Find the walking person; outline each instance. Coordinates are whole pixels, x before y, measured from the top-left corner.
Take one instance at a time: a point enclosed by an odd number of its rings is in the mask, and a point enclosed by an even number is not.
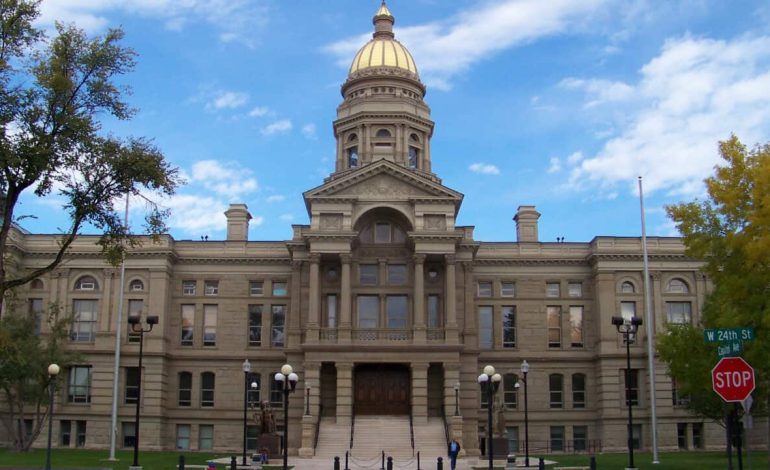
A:
[[[450,460],[450,466],[451,470],[455,470],[457,457],[461,449],[461,447],[457,440],[453,438],[449,445],[448,453]]]

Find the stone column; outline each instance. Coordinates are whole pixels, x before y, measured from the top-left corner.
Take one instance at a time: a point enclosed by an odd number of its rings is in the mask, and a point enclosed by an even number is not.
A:
[[[412,388],[411,392],[412,412],[413,419],[415,424],[427,423],[428,411],[427,400],[428,402],[428,370],[429,364],[421,362],[413,362],[411,365],[411,374]]]
[[[337,375],[336,420],[337,424],[350,425],[352,416],[353,398],[353,363],[336,363]]]
[[[300,346],[302,333],[300,324],[301,308],[301,282],[302,260],[292,260],[292,271],[290,279],[290,304],[287,311],[288,318],[285,319],[287,329],[286,346],[288,348]],[[272,316],[268,310],[268,316],[272,320]],[[271,331],[272,325],[270,325],[267,331]],[[263,315],[263,326],[265,324]]]
[[[301,447],[298,454],[302,457],[312,457],[314,454],[315,432],[315,424],[320,418],[319,412],[320,396],[320,370],[321,364],[317,362],[305,362],[304,367],[304,381],[305,387],[302,388],[303,398],[302,437]],[[307,410],[307,404],[306,387],[310,385],[310,414],[306,414]]]
[[[445,275],[445,303],[444,301],[446,315],[445,332],[445,342],[448,344],[457,344],[459,341],[456,306],[456,260],[454,255],[445,255],[445,262],[446,266]]]
[[[455,416],[455,402],[456,398],[454,386],[460,382],[460,363],[450,363],[444,362],[444,382],[443,386],[444,392],[444,408],[445,416],[450,417]],[[459,401],[459,391],[458,394],[458,402],[459,404],[458,415],[462,415],[461,406],[463,405]]]
[[[347,168],[346,156],[345,147],[344,136],[342,132],[337,128],[337,147],[336,170],[337,172],[341,171]]]
[[[464,273],[464,281],[463,285],[464,299],[464,330],[466,344],[477,345],[477,314],[474,308],[474,297],[475,287],[473,279],[473,267],[472,262],[463,262],[462,265]]]
[[[660,271],[650,272],[651,305],[652,303],[653,326],[660,325],[665,325],[667,318],[667,313],[665,304],[662,299],[662,285],[661,281],[662,275]],[[642,284],[639,289],[642,294],[642,307],[644,310],[636,315],[638,315],[646,319],[643,321],[650,321],[646,317],[646,307],[644,303],[644,284]],[[657,329],[652,330],[657,332]]]
[[[351,271],[350,267],[352,255],[345,253],[340,255],[341,265],[341,287],[339,309],[340,316],[338,330],[338,343],[349,343],[351,339]]]
[[[305,343],[317,343],[319,339],[320,288],[319,275],[320,254],[314,253],[310,254],[309,277],[308,319],[306,329]]]
[[[414,262],[414,278],[413,311],[414,318],[413,325],[413,342],[416,344],[422,344],[426,342],[425,308],[424,307],[425,302],[424,285],[424,262],[426,257],[424,254],[416,253],[413,258]]]

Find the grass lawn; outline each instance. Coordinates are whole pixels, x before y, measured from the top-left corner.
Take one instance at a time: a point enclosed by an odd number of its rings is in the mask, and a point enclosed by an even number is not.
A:
[[[641,470],[725,470],[727,466],[727,458],[725,452],[704,452],[686,451],[688,452],[664,453],[659,454],[660,465],[652,465],[652,454],[647,452],[634,452],[634,465]],[[625,452],[621,454],[600,454],[596,456],[598,470],[608,469],[615,470],[626,468],[628,461],[628,456]],[[556,466],[589,466],[589,457],[584,455],[554,455],[546,459],[557,461]],[[767,452],[753,452],[751,456],[753,468],[766,468]],[[737,469],[737,456],[733,454],[733,467]],[[536,464],[537,460],[530,455],[530,465]],[[744,469],[748,468],[746,453],[744,454]]]

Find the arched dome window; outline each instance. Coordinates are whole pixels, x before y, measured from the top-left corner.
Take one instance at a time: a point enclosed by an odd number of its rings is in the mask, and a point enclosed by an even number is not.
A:
[[[98,290],[98,284],[95,278],[91,276],[82,276],[76,281],[75,286],[75,290],[79,290],[88,291]]]
[[[44,289],[44,284],[42,280],[38,278],[35,279],[30,282],[30,289],[35,290],[40,290]]]
[[[420,143],[420,139],[418,135],[414,133],[413,132],[410,136],[410,141],[417,143]]]
[[[351,133],[348,137],[348,142],[356,142],[358,139],[357,134],[353,133]]]
[[[129,290],[133,292],[143,291],[144,289],[144,284],[141,280],[137,279],[130,281],[129,288]]]
[[[670,293],[685,294],[689,293],[689,288],[686,282],[679,278],[672,278],[668,283],[667,288],[667,292]]]
[[[392,136],[391,132],[389,130],[385,129],[379,129],[376,134],[376,137],[381,138],[388,138]]]
[[[620,288],[620,292],[623,293],[631,293],[629,294],[635,293],[635,288],[634,284],[629,281],[625,281],[621,284]]]

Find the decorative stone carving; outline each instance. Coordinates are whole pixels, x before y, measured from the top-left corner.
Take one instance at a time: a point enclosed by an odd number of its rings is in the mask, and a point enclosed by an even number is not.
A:
[[[338,192],[336,195],[370,196],[381,197],[415,196],[432,195],[428,192],[399,180],[391,176],[383,175],[378,175],[367,180]]]
[[[446,215],[424,215],[424,225],[426,230],[431,230],[435,231],[446,230],[447,226],[446,221]]]
[[[322,214],[320,222],[320,229],[324,231],[332,231],[341,230],[342,228],[343,217],[342,214]]]

